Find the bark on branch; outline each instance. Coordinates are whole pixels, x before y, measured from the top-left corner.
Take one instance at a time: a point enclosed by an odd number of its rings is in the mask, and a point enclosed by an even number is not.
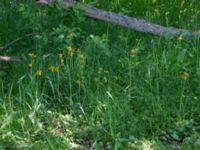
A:
[[[7,61],[5,62],[12,61],[19,61],[21,60],[17,57],[13,57],[5,56],[0,56],[0,61]]]
[[[181,34],[182,38],[187,39],[192,37],[196,37],[199,38],[200,36],[197,32],[183,29],[180,29],[172,27],[166,27],[148,22],[142,19],[134,18],[126,16],[120,15],[119,14],[103,10],[93,7],[90,6],[85,4],[79,3],[74,0],[61,0],[61,4],[65,7],[69,7],[77,5],[85,11],[87,16],[100,20],[113,23],[133,30],[141,32],[148,33],[160,36],[167,36],[171,38],[180,36]],[[52,0],[40,0],[39,3],[46,4],[52,3]]]

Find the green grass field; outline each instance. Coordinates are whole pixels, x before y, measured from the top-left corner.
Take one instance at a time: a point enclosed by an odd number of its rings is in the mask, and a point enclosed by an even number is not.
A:
[[[66,150],[70,149],[85,150],[169,150],[200,150],[200,39],[185,40],[180,38],[171,39],[137,32],[107,23],[85,17],[83,11],[77,8],[63,9],[58,3],[54,6],[39,6],[33,1],[2,0],[0,4],[0,47],[7,46],[2,52],[0,49],[0,55],[18,56],[23,59],[19,62],[0,62],[0,150]],[[83,2],[100,8],[143,19],[166,26],[172,26],[196,31],[200,30],[200,5],[199,0],[171,0],[167,1],[161,0],[95,0],[97,1],[87,0]],[[11,42],[18,39],[16,42]]]

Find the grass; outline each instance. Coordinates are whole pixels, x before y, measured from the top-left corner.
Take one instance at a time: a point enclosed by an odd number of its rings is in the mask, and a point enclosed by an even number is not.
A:
[[[0,139],[0,149],[103,149],[136,149],[140,150],[167,149],[200,149],[199,134],[200,130],[199,109],[200,78],[199,39],[184,40],[176,39],[168,39],[140,33],[84,17],[84,12],[77,9],[64,9],[59,6],[38,6],[32,1],[26,1],[4,0],[0,5],[0,47],[8,44],[15,39],[33,33],[33,35],[14,43],[0,53],[4,55],[16,55],[22,57],[22,61],[18,63],[8,63],[0,62]],[[173,25],[179,27],[197,30],[199,26],[199,4],[194,0],[190,2],[186,1],[164,2],[160,0],[156,1],[134,1],[129,4],[127,0],[119,1],[98,1],[92,4],[102,8],[142,18],[165,25]]]

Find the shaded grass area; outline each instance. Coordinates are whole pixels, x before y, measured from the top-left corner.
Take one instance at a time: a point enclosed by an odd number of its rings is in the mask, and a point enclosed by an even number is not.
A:
[[[199,133],[199,108],[200,78],[199,39],[193,39],[186,41],[179,39],[168,39],[135,32],[112,25],[85,18],[83,12],[77,9],[62,9],[59,5],[46,7],[42,6],[38,7],[33,1],[8,1],[4,0],[0,5],[0,47],[19,37],[32,33],[36,34],[13,44],[1,53],[7,55],[19,55],[23,60],[19,63],[0,63],[0,80],[1,84],[0,91],[0,148],[5,149],[150,149],[199,149],[200,144]],[[191,6],[183,5],[186,10],[185,15],[191,15]],[[144,18],[149,17],[142,11],[137,11]],[[190,26],[198,26],[199,23],[191,22]],[[176,10],[166,5],[167,11]],[[195,2],[190,3],[194,8],[198,7]],[[170,22],[176,21],[173,17],[169,18]],[[156,15],[150,14],[152,18],[156,19]],[[177,1],[177,5],[182,2]],[[148,4],[149,8],[154,8]],[[126,10],[130,10],[127,5]],[[147,13],[152,11],[148,9]]]

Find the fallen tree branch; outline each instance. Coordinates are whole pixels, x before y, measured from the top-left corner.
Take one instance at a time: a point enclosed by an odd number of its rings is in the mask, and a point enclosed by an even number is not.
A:
[[[2,56],[0,56],[0,61],[4,61],[8,62],[9,61],[20,61],[20,58],[16,57]]]
[[[73,0],[61,0],[61,4],[65,7],[78,6],[85,11],[87,16],[100,20],[113,23],[133,30],[141,32],[148,33],[160,36],[168,36],[172,38],[175,37],[182,36],[182,38],[187,39],[193,37],[197,37],[199,38],[200,36],[197,32],[183,29],[180,29],[172,27],[166,27],[148,22],[142,19],[134,18],[117,14],[112,12],[106,11],[84,4],[76,2]],[[50,0],[40,0],[39,3],[44,4],[49,4],[53,2]]]

